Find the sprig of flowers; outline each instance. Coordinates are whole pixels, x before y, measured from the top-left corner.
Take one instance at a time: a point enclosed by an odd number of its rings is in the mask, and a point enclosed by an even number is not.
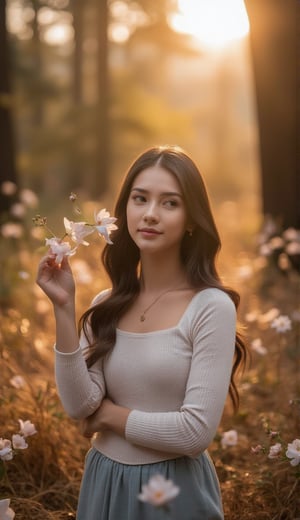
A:
[[[64,218],[64,224],[65,232],[62,237],[56,237],[47,224],[47,218],[37,214],[33,219],[34,224],[37,226],[43,227],[52,235],[50,238],[46,238],[46,245],[50,247],[50,251],[55,257],[55,263],[60,264],[64,256],[73,256],[77,251],[79,245],[89,246],[89,242],[84,239],[96,231],[100,234],[108,244],[113,244],[110,238],[110,233],[118,228],[115,223],[117,219],[111,216],[109,212],[105,209],[102,209],[98,212],[94,212],[94,223],[92,224],[86,221],[72,221],[65,217]],[[69,200],[74,204],[77,200],[77,195],[72,192],[69,197]],[[75,212],[81,215],[81,211],[77,203],[75,207]],[[72,248],[72,241],[75,244]]]
[[[20,428],[19,433],[12,435],[12,440],[4,438],[0,438],[0,461],[7,461],[12,459],[15,453],[14,449],[15,450],[26,449],[28,445],[25,439],[37,433],[35,426],[30,420],[25,420],[19,419]]]
[[[289,461],[292,467],[300,465],[300,439],[296,438],[291,443],[285,443],[281,436],[280,431],[276,431],[271,429],[267,420],[263,418],[262,421],[265,432],[268,437],[269,441],[269,446],[259,444],[251,448],[251,452],[254,454],[262,453],[266,455],[268,459],[275,460]],[[296,474],[300,477],[300,472]]]
[[[265,221],[261,232],[258,237],[259,254],[263,257],[268,258],[270,262],[274,264],[282,273],[292,270],[300,273],[300,230],[291,227],[284,230],[280,229],[276,222],[269,216]]]
[[[0,438],[0,479],[6,475],[5,462],[12,460],[14,456],[17,452],[17,450],[23,450],[28,448],[28,444],[26,441],[27,437],[31,436],[37,433],[35,426],[30,420],[26,420],[18,419],[20,428],[18,433],[12,435],[12,439]],[[4,499],[0,499],[0,520],[11,520],[15,517],[15,513],[10,507],[10,499],[6,498]]]

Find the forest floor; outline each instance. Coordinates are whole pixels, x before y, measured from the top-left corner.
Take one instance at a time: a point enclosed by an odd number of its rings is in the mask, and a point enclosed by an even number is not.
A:
[[[264,259],[258,258],[255,252],[238,252],[239,246],[236,242],[230,253],[225,251],[223,259],[225,277],[242,295],[239,317],[253,358],[239,382],[240,406],[238,414],[233,414],[229,402],[226,406],[222,421],[209,451],[214,461],[220,481],[226,520],[300,520],[300,464],[293,466],[286,454],[287,445],[300,437],[300,340],[299,273],[288,268],[283,274]],[[79,434],[78,425],[64,413],[56,392],[53,373],[53,351],[54,333],[51,306],[34,282],[36,268],[41,252],[28,248],[26,241],[6,240],[5,278],[2,282],[1,337],[0,347],[1,377],[0,438],[11,439],[20,429],[19,419],[31,421],[35,425],[37,433],[26,438],[29,448],[16,450],[15,457],[0,464],[0,498],[8,498],[18,520],[61,520],[74,519],[85,454],[90,442]],[[103,275],[99,270],[99,250],[91,245],[71,260],[78,286],[77,297],[79,314],[87,307],[93,295],[105,286]],[[285,316],[291,321],[285,332],[279,332],[273,321],[279,316]],[[270,459],[270,447],[281,443],[281,450]]]

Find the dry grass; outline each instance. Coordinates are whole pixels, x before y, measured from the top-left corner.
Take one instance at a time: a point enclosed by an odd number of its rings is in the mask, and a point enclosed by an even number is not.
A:
[[[267,447],[278,440],[270,438],[266,432],[266,423],[273,430],[279,431],[284,444],[300,437],[300,408],[296,401],[300,396],[300,338],[299,322],[294,321],[292,331],[281,336],[270,328],[270,323],[262,317],[273,307],[278,307],[282,314],[291,315],[299,303],[299,277],[295,276],[284,278],[273,270],[255,270],[250,278],[239,280],[243,303],[241,308],[242,318],[255,310],[259,311],[257,319],[247,325],[248,341],[260,337],[268,353],[264,356],[253,353],[252,365],[245,373],[241,382],[241,404],[239,412],[235,417],[227,407],[220,428],[210,450],[221,482],[226,520],[300,520],[300,466],[293,468],[287,459],[270,460],[265,453],[253,454],[250,447],[263,444]],[[76,423],[66,416],[57,397],[53,376],[52,345],[54,339],[51,309],[47,301],[34,285],[34,269],[39,257],[34,260],[22,245],[18,251],[21,269],[30,274],[29,280],[15,280],[10,293],[3,301],[2,313],[1,364],[1,378],[0,437],[8,438],[19,429],[18,418],[32,420],[39,433],[27,439],[30,446],[5,463],[7,473],[0,481],[0,497],[11,497],[11,506],[20,520],[65,520],[74,518],[85,453],[88,448],[88,441],[80,436]],[[102,288],[103,282],[101,275],[95,280],[95,267],[98,263],[99,251],[89,248],[89,256],[79,255],[82,260],[72,259],[75,269],[83,277],[78,286],[79,313],[87,306],[90,300],[90,283],[85,283],[93,273],[93,293]],[[224,449],[220,444],[221,433],[234,428],[238,433],[238,444]],[[11,385],[13,375],[22,375],[26,384],[18,390]],[[236,263],[228,278],[236,278]],[[247,259],[248,264],[255,265],[255,258]]]

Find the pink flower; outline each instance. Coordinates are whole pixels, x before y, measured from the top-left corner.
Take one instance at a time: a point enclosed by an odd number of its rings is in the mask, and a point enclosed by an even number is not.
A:
[[[282,446],[281,443],[277,443],[270,447],[268,457],[269,458],[271,459],[278,458],[282,450]]]
[[[20,419],[19,418],[20,428],[20,433],[25,437],[27,437],[33,435],[37,433],[37,431],[34,424],[29,420],[24,421]]]
[[[13,204],[10,209],[10,214],[17,218],[23,218],[26,213],[26,208],[23,203],[17,202]]]
[[[238,440],[238,434],[236,430],[232,429],[227,431],[222,434],[221,443],[222,447],[225,448],[229,446],[234,446],[237,444]]]
[[[260,338],[256,338],[258,339],[254,339],[251,343],[251,348],[256,352],[261,355],[266,355],[267,351],[267,350],[262,344],[262,342]]]
[[[5,181],[1,183],[1,192],[5,195],[10,196],[15,194],[17,190],[17,185],[13,182],[9,181]]]
[[[142,493],[137,496],[141,501],[149,503],[157,507],[163,506],[176,497],[180,491],[179,487],[175,485],[171,480],[167,480],[161,475],[158,474],[152,477],[151,477],[147,485],[142,485]]]
[[[0,500],[0,520],[13,520],[15,516],[15,514],[13,510],[9,507],[10,503],[10,499],[4,499]]]
[[[84,240],[84,238],[94,232],[94,226],[90,226],[85,222],[77,222],[69,221],[65,216],[64,220],[64,224],[66,232],[77,245],[81,244],[86,246],[90,244]]]
[[[300,239],[300,232],[294,228],[290,227],[284,231],[282,235],[285,240],[290,241],[296,241]]]
[[[286,456],[291,459],[290,464],[293,466],[300,464],[300,439],[295,439],[292,443],[288,443],[288,448],[286,451]]]
[[[53,253],[56,257],[55,261],[58,265],[59,264],[61,263],[64,256],[71,256],[75,254],[77,248],[76,247],[72,249],[69,243],[67,242],[62,241],[58,238],[56,237],[52,237],[54,238],[46,239],[46,243],[50,248],[51,253]]]
[[[279,435],[279,431],[269,431],[269,434],[270,438],[273,438]]]
[[[13,448],[16,449],[24,449],[28,448],[28,444],[26,443],[25,439],[22,435],[18,434],[14,434],[13,436],[12,434],[12,440]]]
[[[20,375],[15,375],[10,379],[10,383],[14,388],[19,389],[25,386],[25,382],[24,378]]]
[[[4,461],[9,460],[13,459],[13,455],[11,441],[7,439],[4,439],[0,438],[0,459]]]
[[[270,247],[274,250],[275,249],[279,249],[283,247],[284,245],[284,241],[280,236],[276,236],[272,238],[271,238],[269,242]]]
[[[114,217],[110,217],[110,213],[105,209],[101,209],[98,213],[95,213],[95,221],[97,225],[95,226],[99,234],[105,239],[107,243],[112,244],[113,242],[111,241],[109,236],[111,232],[112,231],[117,229],[117,227],[114,223],[118,220]]]
[[[32,190],[28,189],[24,189],[20,191],[20,200],[28,207],[33,208],[37,206],[38,202],[38,198],[37,196]]]
[[[255,446],[257,447],[251,447],[251,452],[254,454],[261,453],[259,452],[263,451],[263,447],[260,445]]]
[[[279,316],[280,312],[278,308],[274,307],[273,307],[263,314],[260,315],[258,319],[259,323],[263,323],[262,324],[270,322]]]
[[[7,222],[1,226],[1,232],[3,237],[6,238],[20,238],[23,234],[23,228],[20,224],[12,222]]]
[[[285,249],[287,253],[287,254],[292,255],[299,255],[300,253],[300,242],[293,241],[288,244],[287,245]]]

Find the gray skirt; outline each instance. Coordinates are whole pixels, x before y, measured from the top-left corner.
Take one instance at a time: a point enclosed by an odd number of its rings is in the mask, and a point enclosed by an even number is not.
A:
[[[174,520],[224,520],[218,479],[212,462],[206,452],[194,459],[183,457],[151,464],[139,465],[132,465],[122,464],[106,457],[94,448],[91,448],[86,457],[84,473],[81,486],[76,520],[162,520],[168,518]],[[171,479],[180,489],[180,493],[170,502],[168,511],[140,501],[138,497],[143,485],[148,483],[149,479],[158,473],[167,479]]]

